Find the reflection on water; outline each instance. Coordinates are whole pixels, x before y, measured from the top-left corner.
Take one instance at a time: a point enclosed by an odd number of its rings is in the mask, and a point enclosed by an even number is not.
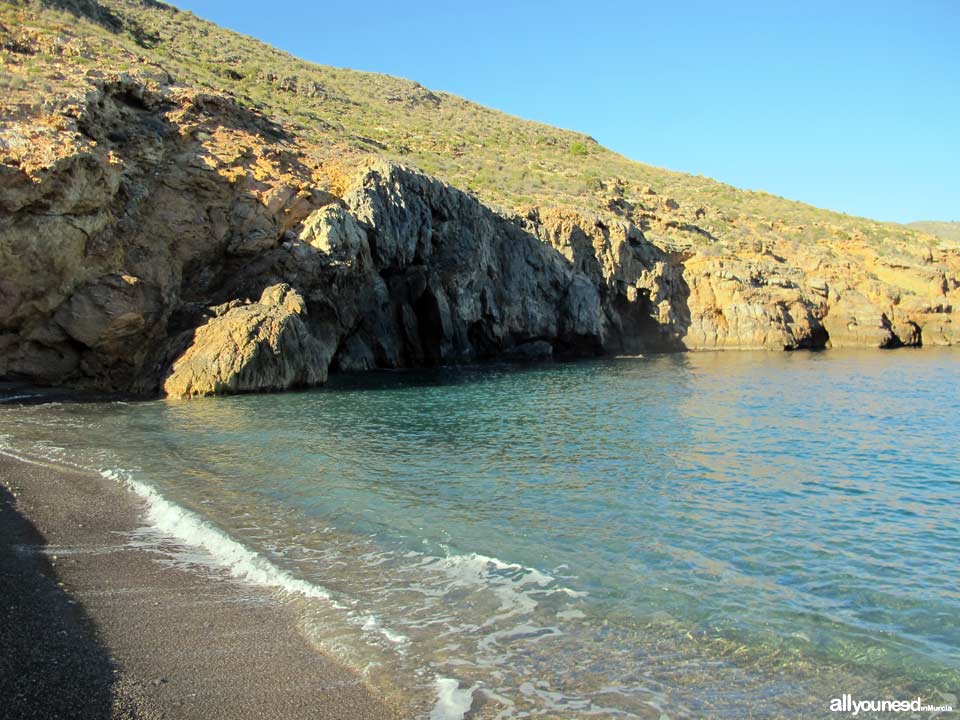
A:
[[[339,377],[322,391],[177,402],[0,406],[0,431],[10,445],[96,467],[121,467],[294,574],[324,587],[337,599],[336,607],[304,603],[315,641],[375,673],[407,679],[412,689],[430,687],[437,677],[453,678],[472,693],[477,717],[518,717],[547,712],[564,717],[823,716],[831,698],[850,691],[865,697],[941,697],[960,688],[960,596],[957,573],[960,442],[960,367],[954,352],[731,353],[674,355],[522,369],[497,367]]]

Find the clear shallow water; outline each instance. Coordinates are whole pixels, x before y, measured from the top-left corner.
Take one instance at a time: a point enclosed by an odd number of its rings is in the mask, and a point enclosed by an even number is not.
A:
[[[319,391],[179,402],[0,405],[1,444],[24,453],[106,470],[159,492],[169,503],[155,509],[153,521],[259,581],[296,590],[309,637],[379,681],[416,694],[441,693],[433,717],[459,717],[471,703],[475,717],[823,717],[832,697],[949,699],[960,691],[960,358],[955,351],[688,354],[519,369],[498,367],[341,377]],[[268,568],[251,573],[244,547]]]

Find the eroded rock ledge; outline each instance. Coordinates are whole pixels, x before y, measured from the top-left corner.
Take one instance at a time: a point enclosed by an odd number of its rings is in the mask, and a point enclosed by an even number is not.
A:
[[[338,167],[298,146],[277,127],[224,96],[174,88],[162,77],[152,84],[119,77],[84,97],[65,126],[44,129],[13,122],[3,126],[0,176],[0,375],[58,384],[80,384],[174,396],[281,389],[322,383],[329,371],[461,363],[501,357],[529,358],[714,348],[798,348],[954,344],[960,335],[953,320],[960,260],[954,252],[891,263],[857,244],[824,263],[824,252],[800,249],[788,258],[763,245],[724,250],[658,245],[626,218],[595,216],[569,209],[534,208],[516,218],[501,215],[469,195],[409,167],[370,157]]]

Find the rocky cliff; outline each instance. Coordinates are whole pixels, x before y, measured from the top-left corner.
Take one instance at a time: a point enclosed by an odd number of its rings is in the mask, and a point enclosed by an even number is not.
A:
[[[72,140],[43,165],[32,165],[38,142],[7,145],[21,153],[15,167],[6,164],[2,190],[4,263],[1,372],[50,383],[82,382],[177,395],[290,387],[323,382],[329,367],[347,370],[470,362],[495,357],[538,358],[648,347],[681,349],[679,333],[650,298],[651,289],[667,298],[672,291],[658,285],[684,282],[676,265],[627,224],[608,229],[600,220],[561,216],[506,218],[460,191],[413,169],[375,158],[359,162],[347,176],[291,152],[287,142],[225,99],[123,80],[104,83],[91,93],[72,127],[55,129],[51,138]]]
[[[786,225],[741,240],[715,238],[701,218],[713,209],[689,208],[646,187],[638,200],[615,183],[599,190],[599,205],[542,204],[505,210],[382,154],[312,142],[290,124],[268,116],[233,96],[176,82],[160,64],[145,63],[131,73],[66,73],[55,104],[4,104],[0,133],[0,376],[176,396],[288,388],[323,383],[329,371],[600,354],[723,348],[800,348],[953,344],[960,336],[952,308],[960,298],[960,250],[945,242],[900,243],[886,248],[854,234],[801,244]],[[0,26],[8,67],[40,54],[44,33]]]

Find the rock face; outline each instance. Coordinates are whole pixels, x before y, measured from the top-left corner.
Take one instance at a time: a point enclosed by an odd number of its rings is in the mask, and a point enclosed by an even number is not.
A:
[[[684,349],[682,340],[690,321],[685,306],[690,290],[683,274],[682,255],[665,251],[647,241],[640,230],[632,224],[611,218],[589,217],[572,210],[555,209],[543,211],[533,210],[524,219],[523,225],[544,243],[557,249],[564,258],[589,284],[597,289],[601,304],[599,341],[606,352],[636,353],[644,350],[667,351]]]
[[[691,293],[688,303],[691,313],[691,325],[684,338],[684,344],[690,349],[767,349],[786,350],[824,347],[829,337],[822,323],[827,310],[822,298],[813,288],[806,287],[798,273],[782,274],[784,270],[759,261],[747,261],[743,258],[717,258],[697,256],[688,260],[684,272],[690,278]]]
[[[330,353],[309,332],[302,319],[305,308],[303,298],[288,286],[280,284],[265,289],[258,303],[230,304],[213,309],[214,317],[194,331],[185,351],[176,359],[163,383],[163,393],[169,397],[184,398],[193,396],[284,389],[314,385],[324,382]]]
[[[355,318],[343,317],[339,329],[344,347],[334,360],[339,368],[357,369],[376,365],[407,366],[463,362],[493,357],[529,343],[549,342],[558,353],[596,352],[601,348],[605,331],[600,290],[554,250],[515,223],[493,212],[466,194],[409,168],[378,161],[370,165],[343,197],[344,210],[324,216],[335,223],[326,236],[335,237],[338,256],[355,270],[350,281],[359,295],[379,300],[361,306]],[[311,292],[311,299],[339,307],[338,298],[321,287]]]
[[[535,208],[511,218],[480,203],[476,198],[414,169],[370,156],[336,165],[295,145],[283,130],[224,96],[176,88],[162,77],[152,82],[121,77],[98,83],[63,128],[9,123],[0,128],[3,156],[0,171],[0,375],[175,396],[282,389],[322,383],[330,370],[423,366],[503,358],[519,360],[615,353],[725,348],[789,349],[855,345],[880,347],[955,343],[960,337],[951,309],[960,298],[960,255],[946,248],[922,257],[883,258],[865,243],[853,243],[835,261],[825,262],[823,251],[783,242],[678,247],[652,239],[631,219],[560,208]]]
[[[686,301],[692,321],[682,341],[686,349],[756,348],[779,349],[862,347],[889,348],[927,345],[952,345],[960,341],[960,326],[953,321],[952,308],[958,294],[943,290],[930,280],[939,272],[920,263],[892,268],[876,254],[861,258],[858,264],[847,262],[828,267],[814,253],[802,248],[792,248],[790,262],[771,249],[746,246],[734,255],[717,256],[700,252],[684,261],[684,276],[689,282],[690,294]],[[955,266],[960,256],[943,257],[945,262]],[[879,282],[874,278],[882,272],[889,282]],[[910,288],[922,290],[923,294],[910,292]]]

